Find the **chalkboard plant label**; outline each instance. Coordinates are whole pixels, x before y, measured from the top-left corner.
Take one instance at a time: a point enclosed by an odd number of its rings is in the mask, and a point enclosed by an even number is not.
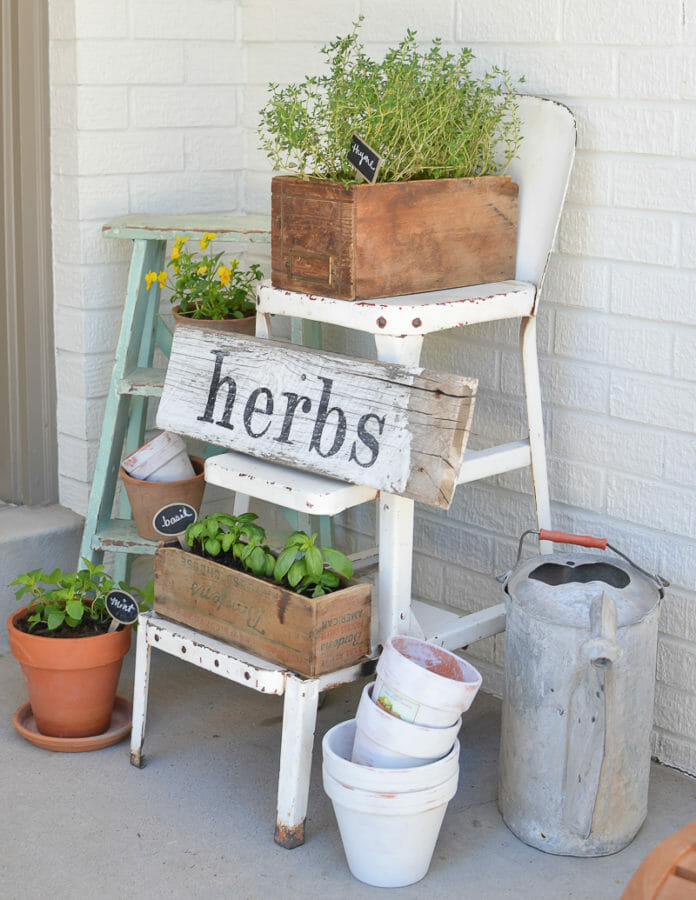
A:
[[[364,179],[371,184],[375,184],[383,158],[372,148],[360,138],[357,134],[353,134],[350,149],[348,155],[348,159],[351,164]]]
[[[175,537],[185,532],[188,526],[196,521],[198,514],[196,508],[186,503],[181,502],[167,505],[157,511],[153,518],[153,528],[162,536]]]
[[[123,624],[125,625],[132,624],[136,621],[139,613],[139,605],[132,595],[127,591],[120,589],[114,589],[107,594],[105,601],[107,611],[113,620],[111,630],[116,625]]]

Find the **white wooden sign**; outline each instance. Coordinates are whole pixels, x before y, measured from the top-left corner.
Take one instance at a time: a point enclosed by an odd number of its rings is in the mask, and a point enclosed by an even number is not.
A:
[[[451,503],[469,431],[477,380],[461,376],[437,373],[416,367],[368,361],[264,339],[238,336],[200,327],[178,326],[175,332],[165,383],[156,420],[157,427],[261,458],[410,497],[435,506],[446,507]]]

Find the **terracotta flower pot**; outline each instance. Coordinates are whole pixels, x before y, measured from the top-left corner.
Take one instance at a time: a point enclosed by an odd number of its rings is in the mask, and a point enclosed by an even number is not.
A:
[[[255,314],[242,318],[236,318],[220,320],[204,319],[195,319],[189,316],[181,315],[178,313],[179,307],[177,306],[172,309],[174,320],[176,325],[180,324],[191,325],[198,327],[207,327],[222,331],[254,336],[255,334],[256,315]]]
[[[124,483],[133,514],[134,521],[139,535],[147,540],[158,541],[164,536],[154,528],[153,519],[157,512],[170,504],[183,503],[191,506],[199,513],[205,488],[203,458],[191,456],[190,459],[196,474],[192,477],[176,481],[153,481],[131,478],[121,465],[119,472]]]
[[[103,734],[108,729],[116,697],[116,692],[123,659],[130,647],[131,627],[94,636],[67,638],[49,637],[26,633],[14,626],[28,612],[25,606],[9,616],[6,623],[12,655],[20,664],[23,673],[36,726],[41,734],[61,738],[80,738]]]

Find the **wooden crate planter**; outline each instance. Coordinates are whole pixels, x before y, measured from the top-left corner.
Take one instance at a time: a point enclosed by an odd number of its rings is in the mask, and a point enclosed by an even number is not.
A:
[[[272,179],[271,252],[273,287],[311,293],[349,300],[362,300],[514,279],[517,233],[518,186],[506,175],[375,184],[349,184],[278,176]]]
[[[343,589],[316,599],[298,594],[263,580],[174,547],[163,546],[157,549],[155,555],[155,590],[154,609],[163,616],[249,651],[270,662],[285,666],[303,676],[312,677],[356,663],[370,652],[371,584],[355,582]]]

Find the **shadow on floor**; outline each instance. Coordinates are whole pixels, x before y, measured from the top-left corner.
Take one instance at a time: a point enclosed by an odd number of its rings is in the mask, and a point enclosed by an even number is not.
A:
[[[362,684],[346,685],[331,692],[318,715],[305,845],[288,852],[273,842],[282,706],[281,698],[258,694],[164,654],[153,652],[144,770],[129,766],[129,741],[92,753],[64,754],[39,749],[23,740],[10,724],[13,710],[26,700],[20,669],[8,653],[0,655],[0,675],[4,696],[0,748],[3,759],[0,876],[4,898],[48,898],[52,900],[193,897],[274,900],[281,897],[360,898],[387,894],[354,879],[347,867],[331,804],[321,785],[321,738],[332,725],[354,716]],[[460,788],[448,808],[429,871],[422,883],[392,890],[390,895],[417,898],[514,898],[596,900],[619,898],[629,878],[652,846],[696,817],[696,779],[656,764],[652,768],[648,819],[630,846],[614,856],[590,859],[551,856],[524,845],[505,827],[495,803],[501,703],[480,693],[461,726]],[[133,661],[132,650],[124,666],[119,694],[131,697]]]

